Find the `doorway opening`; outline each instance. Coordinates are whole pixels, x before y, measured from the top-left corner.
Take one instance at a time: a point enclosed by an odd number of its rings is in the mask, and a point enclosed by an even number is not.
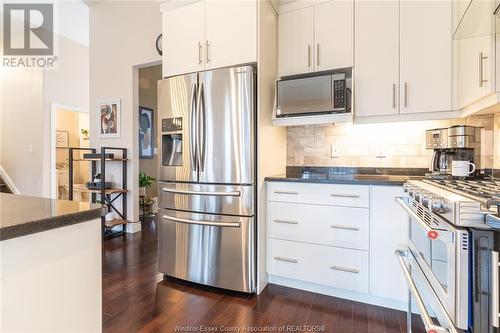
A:
[[[157,208],[158,192],[156,184],[153,180],[158,178],[158,136],[157,125],[160,120],[158,116],[158,105],[157,82],[162,79],[162,67],[160,63],[152,66],[143,67],[138,69],[138,81],[139,103],[138,118],[139,140],[139,208],[141,222],[145,222],[156,214]]]
[[[51,160],[52,180],[51,192],[53,198],[67,200],[69,196],[69,148],[82,148],[89,147],[89,115],[88,110],[76,107],[57,104],[53,103],[51,107],[52,118],[51,143],[52,156]],[[74,185],[73,198],[76,201],[89,201],[89,195],[86,190],[85,183],[91,179],[91,166],[89,161],[79,161],[74,163],[73,168],[73,181]]]

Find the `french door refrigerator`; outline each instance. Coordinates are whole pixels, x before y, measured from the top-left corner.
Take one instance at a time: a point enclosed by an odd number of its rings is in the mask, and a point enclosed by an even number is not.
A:
[[[250,293],[255,292],[256,270],[256,227],[255,218],[256,196],[255,183],[256,157],[255,153],[256,99],[256,75],[254,66],[242,66],[214,70],[167,78],[158,82],[159,114],[159,127],[161,151],[159,165],[159,271],[165,275],[207,285]]]

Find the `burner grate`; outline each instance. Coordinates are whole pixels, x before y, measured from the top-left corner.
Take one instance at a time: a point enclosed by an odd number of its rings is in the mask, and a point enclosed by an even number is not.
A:
[[[444,188],[454,190],[459,194],[469,195],[470,196],[481,199],[487,206],[500,205],[500,182],[493,180],[429,180],[429,182],[439,185]]]

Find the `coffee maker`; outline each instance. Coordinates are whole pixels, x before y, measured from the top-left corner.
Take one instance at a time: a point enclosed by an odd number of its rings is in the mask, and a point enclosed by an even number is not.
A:
[[[447,179],[452,177],[452,161],[457,160],[468,161],[476,165],[476,172],[470,175],[473,177],[477,175],[482,168],[481,157],[481,136],[482,128],[478,127],[463,125],[456,125],[448,128],[431,129],[426,131],[426,149],[433,149],[433,152],[429,169],[430,173],[427,176],[431,178],[440,179]]]

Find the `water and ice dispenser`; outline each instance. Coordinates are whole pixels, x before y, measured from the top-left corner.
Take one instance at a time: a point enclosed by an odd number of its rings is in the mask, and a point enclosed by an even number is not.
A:
[[[162,151],[162,166],[182,166],[182,158],[183,150],[182,145],[183,141],[182,124],[182,117],[176,117],[174,118],[165,118],[161,120],[162,128],[162,137],[161,139],[162,143],[161,147]]]

